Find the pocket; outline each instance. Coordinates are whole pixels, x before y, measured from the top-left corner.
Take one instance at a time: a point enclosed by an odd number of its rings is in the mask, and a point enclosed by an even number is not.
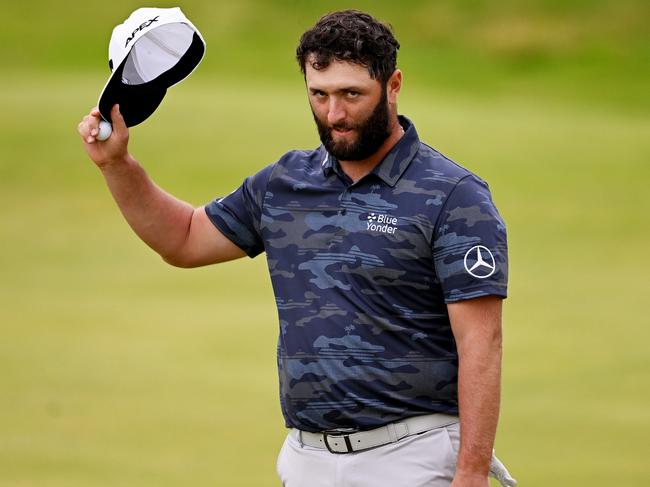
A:
[[[459,450],[460,444],[460,423],[455,423],[450,425],[443,427],[446,433],[450,448],[454,457],[457,458]]]

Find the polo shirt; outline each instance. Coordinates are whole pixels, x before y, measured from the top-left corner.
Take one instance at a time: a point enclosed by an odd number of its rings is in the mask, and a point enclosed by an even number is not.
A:
[[[379,164],[368,174],[354,183],[322,145],[315,150],[291,151],[246,180],[232,194],[206,204],[205,211],[218,230],[252,257],[265,251],[280,321],[277,354],[281,407],[287,426],[313,432],[341,428],[369,429],[411,416],[434,413],[458,414],[457,380],[458,356],[446,304],[487,295],[507,296],[507,249],[505,225],[493,202],[487,183],[421,141],[411,120],[399,116],[405,134]]]

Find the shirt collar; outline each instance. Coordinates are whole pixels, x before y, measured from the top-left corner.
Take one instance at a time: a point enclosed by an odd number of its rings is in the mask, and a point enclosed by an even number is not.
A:
[[[404,129],[404,134],[384,158],[371,172],[391,187],[395,185],[406,169],[417,152],[419,145],[419,138],[414,125],[408,118],[400,115],[398,118],[401,125]],[[340,166],[337,160],[323,148],[323,152],[322,169],[325,176],[329,176],[336,171],[340,171]]]
[[[334,171],[334,162],[338,167],[338,161],[328,153],[324,146],[321,145],[322,154],[323,156],[321,164],[324,175],[327,177],[331,176]]]

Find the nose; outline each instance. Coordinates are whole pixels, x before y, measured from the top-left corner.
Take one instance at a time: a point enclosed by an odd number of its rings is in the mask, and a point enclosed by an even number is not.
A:
[[[328,123],[333,126],[342,123],[346,118],[347,114],[343,103],[335,97],[330,97],[328,111]]]

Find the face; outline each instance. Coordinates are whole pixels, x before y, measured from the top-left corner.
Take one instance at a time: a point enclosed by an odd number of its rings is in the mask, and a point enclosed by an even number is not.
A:
[[[315,70],[307,61],[306,70],[306,81],[310,103],[321,141],[330,154],[342,161],[357,161],[366,159],[377,151],[390,135],[390,118],[389,99],[387,87],[378,81],[371,78],[366,68],[349,62],[334,61],[324,70]]]

